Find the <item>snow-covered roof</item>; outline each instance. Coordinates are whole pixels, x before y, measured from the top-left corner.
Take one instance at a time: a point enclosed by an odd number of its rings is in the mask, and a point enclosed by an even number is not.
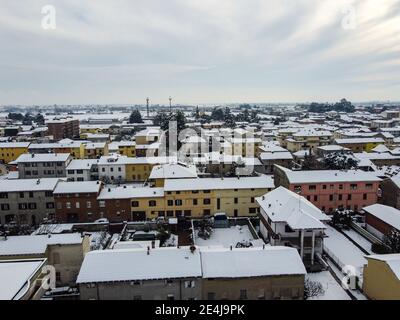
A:
[[[378,145],[370,151],[378,153],[383,153],[390,152],[390,149],[385,146],[384,144],[379,144],[381,145]]]
[[[263,160],[289,160],[293,159],[293,157],[291,153],[287,151],[285,152],[262,152],[260,155],[260,159]]]
[[[99,181],[73,181],[69,182],[59,182],[56,187],[54,191],[54,194],[66,194],[87,193],[98,193],[102,185]]]
[[[165,180],[164,187],[165,191],[174,191],[197,190],[207,190],[214,189],[212,190],[231,189],[266,189],[270,189],[274,188],[274,184],[273,177],[269,175],[260,175],[262,176],[252,177],[228,178],[208,178],[186,179],[169,179]]]
[[[306,274],[306,270],[297,250],[293,248],[285,247],[281,247],[263,246],[265,247],[247,248],[235,248],[231,250],[228,248],[211,248],[213,249],[200,248],[203,274],[203,278],[231,278],[254,277],[284,275],[302,275]]]
[[[29,288],[28,284],[31,279],[39,270],[43,265],[45,261],[44,259],[36,259],[34,260],[8,260],[0,261],[0,281],[1,285],[0,296],[0,300],[16,300],[20,297],[24,295]]]
[[[34,191],[32,192],[39,191],[53,191],[57,184],[61,180],[58,178],[43,178],[39,179],[15,179],[9,180],[5,183],[0,183],[0,192],[15,192]]]
[[[355,144],[372,143],[384,143],[384,140],[381,138],[347,138],[345,139],[337,139],[334,141],[338,144]]]
[[[98,196],[98,200],[119,199],[144,198],[164,197],[164,188],[137,187],[130,185],[122,185],[118,187],[112,186],[105,186]]]
[[[96,159],[73,159],[68,165],[66,169],[69,170],[90,170],[93,165],[97,164],[98,160]]]
[[[281,186],[261,197],[256,198],[256,200],[262,209],[262,214],[264,214],[274,222],[286,222],[293,230],[312,229],[324,229],[327,227],[320,221],[327,221],[331,219],[313,204],[303,197]]]
[[[392,182],[399,188],[400,188],[400,174],[397,175],[391,178]]]
[[[103,282],[116,281],[132,281],[179,278],[194,277],[201,277],[202,273],[201,267],[200,254],[199,250],[195,250],[192,254],[188,246],[179,248],[173,247],[151,249],[148,254],[147,249],[131,249],[109,250],[93,251],[86,254],[76,282],[81,283]]]
[[[281,166],[274,165],[283,171],[284,171],[290,183],[318,183],[341,182],[358,182],[362,181],[369,182],[377,182],[382,180],[377,177],[372,173],[359,170],[349,170],[345,171],[337,170],[310,170],[294,171]]]
[[[51,236],[45,235],[8,236],[6,241],[4,238],[0,238],[0,256],[33,254],[40,255],[44,254],[48,245],[69,244],[79,244],[83,242],[81,235],[78,233],[69,233],[65,234],[52,234]]]
[[[327,151],[340,151],[351,150],[348,148],[346,148],[342,146],[338,145],[328,145],[324,146],[320,146],[316,148],[322,150]]]
[[[17,163],[22,163],[41,162],[63,162],[67,161],[71,154],[67,153],[48,153],[50,154],[44,153],[46,154],[23,154],[18,157],[19,158],[14,161]]]
[[[269,143],[261,146],[259,146],[259,149],[264,152],[288,152],[288,150],[274,143]]]
[[[6,142],[4,143],[0,143],[0,149],[5,148],[26,148],[31,144],[28,142]]]
[[[390,225],[400,231],[400,210],[397,209],[392,207],[380,204],[374,204],[363,208],[363,210],[376,217],[386,223]]]
[[[372,259],[376,260],[383,261],[387,264],[395,275],[400,281],[400,254],[385,254],[383,255],[370,255],[365,257],[368,259]]]
[[[196,178],[198,177],[197,173],[196,166],[179,162],[175,164],[165,164],[154,166],[148,179],[160,179],[183,178]]]

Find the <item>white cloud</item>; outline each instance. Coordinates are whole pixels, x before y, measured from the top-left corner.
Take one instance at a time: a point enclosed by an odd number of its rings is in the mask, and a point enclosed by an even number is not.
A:
[[[140,102],[149,94],[154,102],[165,102],[165,96],[174,95],[182,102],[265,101],[325,100],[346,95],[351,99],[375,99],[375,95],[389,99],[400,99],[392,89],[385,91],[384,83],[390,88],[397,83],[396,72],[400,71],[397,57],[400,50],[400,27],[400,0],[297,0],[167,0],[134,1],[124,0],[51,0],[57,11],[57,30],[51,31],[41,29],[41,7],[50,1],[41,0],[0,2],[0,40],[3,45],[0,54],[0,104],[17,103],[114,103]],[[342,20],[348,6],[356,10],[356,28],[347,30],[342,28]],[[366,82],[371,90],[364,90]]]

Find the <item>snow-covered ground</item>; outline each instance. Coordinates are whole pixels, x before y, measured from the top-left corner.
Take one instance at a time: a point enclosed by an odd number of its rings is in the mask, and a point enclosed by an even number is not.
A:
[[[249,242],[254,239],[247,225],[242,226],[236,226],[228,228],[218,228],[214,229],[209,239],[205,240],[199,237],[198,236],[198,232],[196,229],[195,236],[195,244],[199,246],[219,246],[228,247],[232,246],[235,247],[238,242],[248,241]]]
[[[328,237],[324,239],[324,245],[328,253],[331,253],[333,260],[340,260],[336,262],[342,267],[345,265],[349,265],[354,266],[359,277],[362,278],[363,267],[368,261],[364,258],[365,254],[356,246],[342,234],[331,227],[332,226],[327,225],[326,233]]]
[[[320,272],[314,273],[309,273],[306,275],[306,279],[310,279],[312,281],[320,282],[324,290],[325,291],[323,295],[309,298],[309,300],[351,300],[350,296],[346,292],[336,281],[329,271],[324,271]]]
[[[372,253],[371,249],[372,243],[354,230],[352,229],[348,230],[343,230],[343,232],[353,240],[365,250],[370,254]]]

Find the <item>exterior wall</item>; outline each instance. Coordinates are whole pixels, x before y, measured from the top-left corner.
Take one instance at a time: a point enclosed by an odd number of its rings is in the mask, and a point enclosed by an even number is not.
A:
[[[60,162],[51,161],[53,162],[42,162],[20,163],[18,164],[19,178],[22,179],[46,178],[66,177],[66,167],[70,161],[70,160],[64,162],[58,161]]]
[[[46,251],[46,255],[48,259],[48,264],[54,266],[57,274],[56,278],[57,286],[75,285],[75,283],[85,255],[90,249],[90,241],[88,236],[85,236],[82,241],[82,244],[60,245],[54,245],[48,246]]]
[[[369,183],[361,182],[347,182],[345,183],[320,183],[298,184],[290,184],[288,189],[294,192],[298,192],[300,186],[301,188],[300,196],[301,195],[306,198],[320,209],[328,213],[335,209],[342,207],[342,208],[352,210],[361,210],[363,207],[377,203],[378,197],[379,182],[373,182]],[[310,186],[315,186],[316,190],[310,190]],[[355,185],[357,189],[352,189],[350,185]],[[371,186],[367,188],[367,184]]]
[[[52,190],[47,192],[46,191],[22,192],[9,192],[0,196],[0,224],[8,223],[14,216],[14,221],[20,224],[38,224],[45,218],[49,216],[54,215],[55,211],[54,206],[54,198]]]
[[[69,182],[70,181],[86,181],[97,180],[98,178],[98,176],[96,177],[97,179],[92,179],[92,173],[90,169],[80,169],[77,170],[73,169],[75,170],[66,170],[66,176]]]
[[[89,159],[98,159],[102,156],[108,156],[109,154],[108,150],[108,146],[106,143],[104,148],[96,148],[84,149],[84,157],[82,158]]]
[[[8,164],[7,163],[17,160],[16,159],[22,154],[28,153],[28,147],[23,147],[25,148],[0,148],[0,162]]]
[[[131,221],[131,199],[112,199],[108,200],[98,200],[100,213],[100,218],[107,218],[110,222],[114,222]]]
[[[371,150],[380,144],[384,144],[379,142],[374,143],[370,142],[372,143],[338,143],[340,146],[348,148],[354,153],[359,153],[364,151],[367,152],[371,152]]]
[[[302,150],[307,150],[311,149],[314,153],[316,151],[318,147],[328,145],[331,143],[331,139],[328,137],[313,137],[308,136],[304,137],[296,137],[291,140],[290,139],[286,141],[287,145],[287,149],[291,152],[296,152]]]
[[[145,164],[127,164],[126,167],[126,174],[125,178],[127,182],[137,182],[146,181],[149,177],[151,173],[152,169],[155,164],[143,163]]]
[[[379,201],[379,203],[390,206],[400,209],[400,189],[391,179],[387,179],[383,181],[382,181],[380,186],[382,191],[382,196]]]
[[[302,299],[304,291],[304,275],[298,275],[296,276],[279,276],[263,277],[241,278],[234,279],[230,278],[224,279],[203,279],[202,292],[202,299],[229,300],[235,300],[246,299],[253,300],[264,299],[268,300],[273,299]],[[242,290],[246,290],[246,294],[244,297]]]
[[[210,215],[216,212],[216,208],[217,202],[214,190],[207,190],[210,192],[198,191],[187,191],[169,192],[165,192],[165,201],[166,215],[167,217],[172,216],[176,217],[180,216],[197,217],[201,217],[205,215]],[[180,200],[182,201],[182,205],[175,205]],[[169,205],[168,201],[172,201],[173,205]],[[208,204],[204,202],[209,201],[204,199],[209,199],[210,203]],[[197,199],[197,204],[194,203]]]
[[[267,174],[272,174],[274,171],[274,164],[279,165],[287,168],[291,168],[291,165],[293,161],[293,159],[276,159],[274,160],[262,160],[263,165],[264,169],[263,172]]]
[[[82,143],[77,146],[71,147],[54,147],[52,151],[52,152],[57,153],[70,153],[73,159],[84,159],[84,144]]]
[[[79,284],[81,300],[89,300],[93,299],[100,300],[167,300],[169,299],[180,300],[201,299],[201,280],[194,278],[189,278],[185,279],[171,279],[171,281],[161,280],[148,280],[136,282],[131,281],[117,282],[111,282],[87,284]],[[185,282],[190,282],[194,284],[194,288],[186,288]]]
[[[79,120],[68,120],[70,121],[66,121],[55,123],[57,122],[51,122],[47,124],[48,128],[49,135],[53,136],[54,140],[60,140],[65,138],[69,138],[71,139],[77,137],[79,137]]]
[[[385,262],[372,259],[368,259],[368,264],[364,267],[363,276],[363,290],[367,297],[374,300],[400,300],[400,281],[393,272],[390,268]]]
[[[54,194],[55,202],[56,206],[55,215],[58,222],[92,222],[100,218],[100,212],[97,199],[98,193],[78,193],[76,194]]]
[[[136,147],[132,145],[133,146],[119,146],[118,151],[119,149],[119,154],[124,155],[128,157],[136,157]]]
[[[268,221],[264,218],[266,215],[262,208],[261,210],[260,219],[260,231],[265,241],[270,243],[274,246],[289,246],[298,249],[300,255],[301,243],[301,231],[291,231],[289,232],[286,228],[287,223],[283,222],[272,222]],[[312,251],[312,231],[304,230],[304,240],[303,244],[304,256],[304,260],[310,260]],[[323,240],[324,234],[323,230],[315,230],[314,233],[315,233],[314,252],[322,254],[323,250]]]
[[[129,220],[136,221],[140,221],[148,219],[153,219],[162,216],[162,217],[166,215],[166,203],[163,197],[153,197],[149,198],[131,198],[131,214]]]
[[[366,212],[365,216],[365,220],[367,228],[367,230],[375,235],[379,238],[383,240],[384,236],[390,233],[394,228],[390,225],[381,220],[373,215],[367,212]]]
[[[111,164],[103,165],[98,165],[99,173],[99,179],[102,179],[107,180],[112,183],[115,182],[120,182],[122,183],[126,181],[126,168],[125,170],[126,165],[121,163],[120,164],[114,163],[109,163]]]

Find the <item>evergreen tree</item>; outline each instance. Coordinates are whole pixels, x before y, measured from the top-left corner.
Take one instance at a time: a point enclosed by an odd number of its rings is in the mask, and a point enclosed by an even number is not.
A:
[[[224,117],[224,125],[230,128],[235,128],[236,125],[234,117],[231,113],[229,107],[227,107],[225,108]]]
[[[141,114],[138,109],[134,109],[136,110],[133,110],[131,114],[129,119],[129,123],[143,123],[143,120]]]
[[[43,115],[39,113],[38,113],[35,118],[35,120],[36,124],[40,125],[44,125],[45,124],[45,120]]]

